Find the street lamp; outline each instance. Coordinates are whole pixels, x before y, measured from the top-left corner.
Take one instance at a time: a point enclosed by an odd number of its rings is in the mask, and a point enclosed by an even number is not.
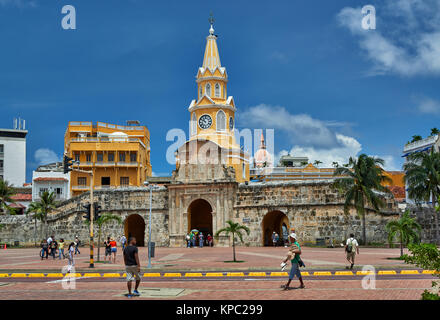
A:
[[[150,191],[150,199],[149,204],[150,202],[149,209],[149,229],[148,248],[148,267],[146,268],[150,268],[152,267],[151,264],[151,223],[152,205],[152,190],[153,186],[148,183],[150,182],[146,181],[145,180],[144,185],[148,187]]]

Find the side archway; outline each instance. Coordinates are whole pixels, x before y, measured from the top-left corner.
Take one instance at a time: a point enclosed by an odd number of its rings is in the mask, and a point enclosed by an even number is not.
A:
[[[138,214],[131,214],[125,219],[124,226],[124,232],[127,239],[132,236],[136,237],[137,246],[141,246],[142,247],[146,244],[144,243],[145,235],[145,229],[146,225],[144,219]]]
[[[187,233],[194,229],[196,229],[203,233],[205,237],[209,234],[213,235],[213,217],[212,213],[213,211],[211,206],[209,202],[203,199],[199,199],[192,201],[188,208],[188,228]]]
[[[262,235],[263,233],[262,242],[262,246],[273,246],[272,237],[273,232],[275,232],[279,235],[280,239],[280,243],[282,243],[283,237],[283,233],[290,231],[289,221],[287,215],[282,212],[283,211],[275,210],[267,213],[264,217],[262,223]]]

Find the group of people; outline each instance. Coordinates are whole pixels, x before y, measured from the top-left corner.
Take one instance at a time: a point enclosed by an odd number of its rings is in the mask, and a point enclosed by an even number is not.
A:
[[[288,280],[286,284],[280,287],[284,290],[289,290],[291,281],[293,280],[295,276],[299,279],[300,283],[299,288],[305,288],[305,286],[301,274],[300,267],[305,267],[305,265],[301,258],[302,251],[300,246],[298,242],[298,238],[296,234],[292,228],[292,232],[289,236],[289,241],[290,247],[286,257],[281,264],[281,270],[285,269],[289,260],[290,260],[291,264],[291,268]],[[356,254],[359,254],[359,245],[357,241],[354,237],[354,233],[350,233],[350,238],[345,241],[345,244],[341,242],[341,246],[345,248],[346,258],[350,265],[345,268],[349,269],[353,269]]]
[[[69,244],[68,250],[65,255],[65,242],[62,237],[58,242],[53,234],[46,239],[43,239],[39,246],[41,247],[40,256],[42,261],[45,257],[47,260],[49,256],[52,256],[55,261],[56,258],[61,259],[59,260],[68,258],[71,246],[73,249],[73,255],[80,254],[79,248],[80,242],[79,237],[75,237],[75,240]]]
[[[201,248],[204,246],[206,239],[207,245],[210,247],[214,246],[213,245],[213,237],[209,233],[206,238],[205,240],[205,238],[202,232],[190,231],[186,236],[187,248],[196,247],[198,242],[198,247]]]
[[[274,231],[272,234],[272,242],[274,247],[276,247],[279,245],[283,245],[284,247],[288,247],[289,243],[289,237],[287,234],[283,234],[283,238],[281,240],[278,233]]]
[[[105,251],[105,261],[107,261],[107,257],[110,263],[111,263],[113,259],[113,263],[116,263],[117,244],[116,240],[112,237],[108,236],[106,240],[104,241]],[[126,249],[127,244],[127,240],[125,236],[126,235],[122,235],[120,239],[120,242],[122,246],[122,250]]]

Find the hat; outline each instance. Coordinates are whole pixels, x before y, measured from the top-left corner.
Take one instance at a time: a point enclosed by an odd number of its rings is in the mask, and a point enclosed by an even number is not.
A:
[[[295,233],[291,233],[290,236],[291,238],[296,239],[297,239],[297,235]]]

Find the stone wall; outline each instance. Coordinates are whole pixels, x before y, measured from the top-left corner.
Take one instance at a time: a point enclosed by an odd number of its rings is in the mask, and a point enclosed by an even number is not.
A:
[[[432,206],[423,205],[425,206],[408,205],[407,208],[412,216],[416,218],[418,223],[422,226],[422,231],[421,238],[422,236],[422,241],[427,242],[432,242],[432,243],[436,242],[436,221],[435,216],[440,214],[436,212]],[[440,243],[439,239],[436,243]]]

